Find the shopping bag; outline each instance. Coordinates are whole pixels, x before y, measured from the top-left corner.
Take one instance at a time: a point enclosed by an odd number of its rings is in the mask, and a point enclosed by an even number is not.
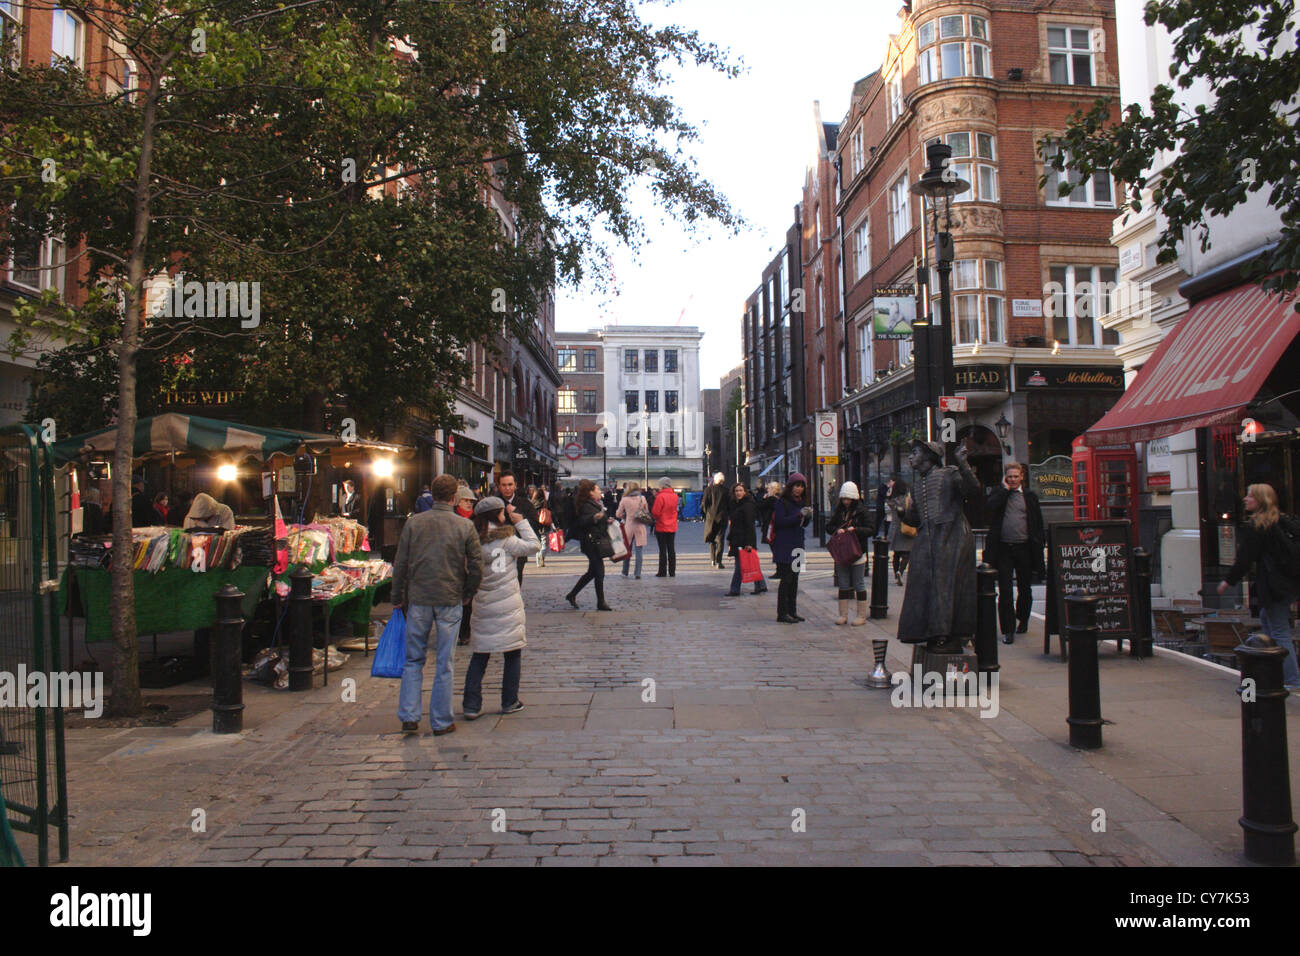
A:
[[[563,552],[566,544],[563,531],[557,530],[547,534],[547,543],[549,551],[558,552]]]
[[[737,557],[741,571],[741,583],[754,583],[762,580],[762,576],[758,552],[753,548],[746,547],[738,550]]]
[[[617,563],[627,559],[630,554],[630,550],[624,536],[622,522],[612,521],[605,527],[612,547],[612,553],[608,556],[610,560]]]
[[[773,544],[775,539],[775,530],[774,519],[770,520],[765,534],[764,541],[769,544]]]
[[[373,677],[390,678],[401,678],[406,658],[405,616],[401,608],[394,608],[393,613],[382,634],[373,659],[371,674]]]
[[[845,533],[836,533],[831,536],[827,545],[835,564],[840,565],[853,565],[863,554],[863,549],[855,531]]]

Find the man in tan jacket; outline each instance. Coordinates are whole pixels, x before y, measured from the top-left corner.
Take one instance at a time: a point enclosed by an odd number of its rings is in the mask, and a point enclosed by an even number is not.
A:
[[[429,720],[435,736],[456,730],[452,715],[453,673],[452,657],[464,605],[471,600],[482,579],[481,545],[472,523],[456,514],[452,506],[458,482],[450,475],[439,475],[432,484],[433,508],[408,519],[399,537],[393,575],[392,603],[406,614],[406,658],[399,694],[399,716],[404,734],[417,734],[421,712],[422,678],[430,634],[436,626],[436,670],[429,703]]]

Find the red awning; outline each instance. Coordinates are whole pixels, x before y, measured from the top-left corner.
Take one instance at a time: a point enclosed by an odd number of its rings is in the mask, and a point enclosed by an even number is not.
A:
[[[1126,444],[1151,440],[1199,427],[1241,422],[1243,412],[1300,329],[1300,314],[1295,311],[1293,298],[1284,299],[1251,283],[1233,288],[1194,305],[1162,343],[1112,409],[1083,436],[1087,446]]]

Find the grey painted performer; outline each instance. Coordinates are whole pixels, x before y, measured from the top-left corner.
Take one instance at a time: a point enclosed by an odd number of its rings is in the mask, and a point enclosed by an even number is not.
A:
[[[943,446],[939,442],[915,440],[907,461],[919,476],[912,489],[912,506],[905,521],[919,529],[913,541],[904,599],[898,627],[898,639],[904,643],[927,644],[929,650],[941,653],[960,653],[967,638],[974,635],[976,624],[975,540],[962,506],[967,498],[983,493],[979,481],[967,464],[967,451],[963,444],[955,453],[957,466],[942,466]]]

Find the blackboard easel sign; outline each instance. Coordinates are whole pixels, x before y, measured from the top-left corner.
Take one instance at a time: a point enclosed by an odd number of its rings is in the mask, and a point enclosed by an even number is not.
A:
[[[1135,632],[1133,564],[1130,521],[1071,522],[1055,523],[1049,527],[1047,601],[1044,654],[1050,650],[1050,634],[1061,635],[1063,658],[1065,654],[1065,595],[1073,591],[1100,596],[1096,618],[1103,640],[1133,640]]]

